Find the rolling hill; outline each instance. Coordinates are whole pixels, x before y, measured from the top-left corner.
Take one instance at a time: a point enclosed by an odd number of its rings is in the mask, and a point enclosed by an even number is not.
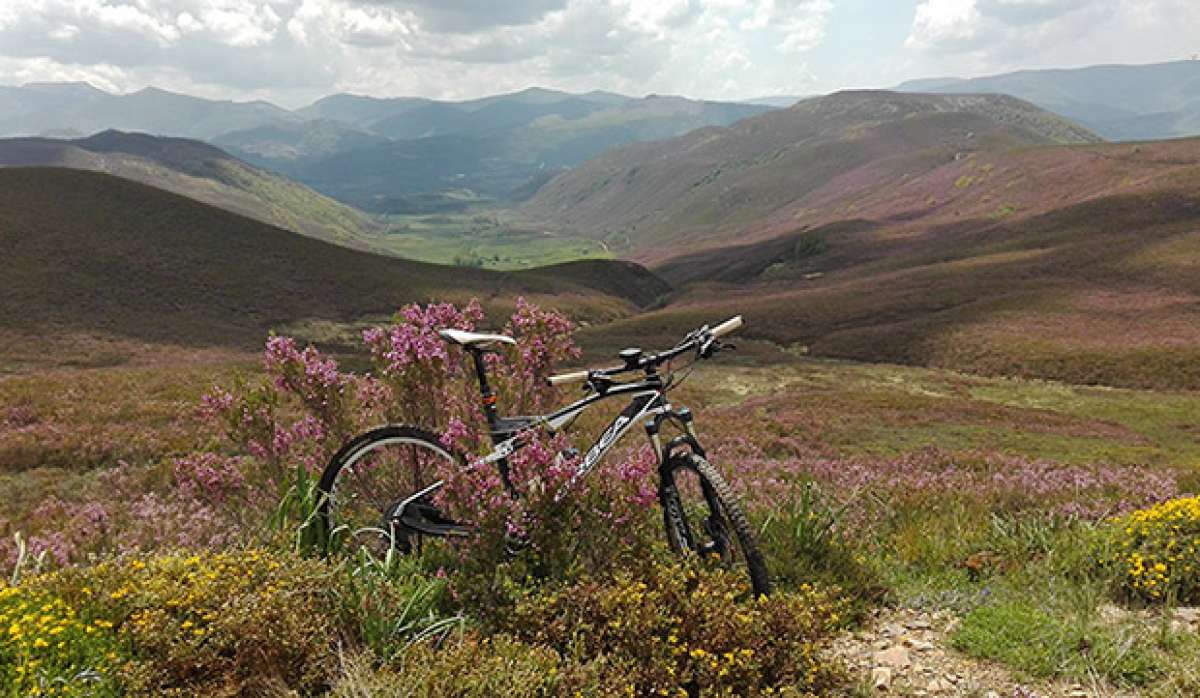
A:
[[[549,181],[520,210],[530,224],[595,237],[626,255],[644,262],[660,262],[692,249],[726,246],[741,238],[774,236],[774,219],[801,220],[816,208],[827,214],[829,192],[870,191],[897,177],[918,175],[975,152],[1050,144],[1096,142],[1101,139],[1080,127],[1019,100],[1002,96],[947,96],[855,91],[802,101],[790,109],[773,111],[723,128],[704,128],[675,139],[633,145],[606,153]]]
[[[906,83],[896,89],[903,91],[949,93],[1003,93],[1023,99],[1080,123],[1110,140],[1146,140],[1200,135],[1200,60],[1191,60],[1147,65],[1107,65],[1075,69],[1022,71],[980,78],[923,80]]]
[[[27,166],[54,166],[105,172],[158,187],[268,223],[313,237],[363,249],[373,249],[371,236],[377,224],[362,213],[283,177],[251,166],[210,145],[195,140],[159,137],[142,134],[106,131],[87,138],[68,140],[38,138],[0,139],[0,167]]]
[[[661,342],[693,325],[741,312],[747,320],[746,336],[799,352],[838,358],[928,365],[993,374],[1065,379],[1071,382],[1170,389],[1200,389],[1200,175],[1200,139],[1130,144],[1100,143],[1089,132],[1009,97],[961,97],[852,93],[807,102],[723,129],[709,129],[664,143],[636,145],[596,159],[548,183],[529,204],[547,227],[564,220],[571,230],[613,240],[615,231],[629,236],[631,255],[648,262],[679,290],[659,310],[603,328],[604,342]]]
[[[475,295],[496,304],[523,293],[586,318],[612,318],[657,299],[668,287],[644,269],[629,263],[586,262],[515,273],[450,268],[369,254],[317,241],[133,181],[97,172],[56,168],[12,168],[0,170],[0,272],[6,289],[0,302],[0,329],[30,337],[81,334],[121,337],[146,342],[244,346],[258,344],[270,328],[306,320],[348,321],[367,315],[389,314],[405,302],[433,299],[464,300]]]
[[[829,208],[801,223],[778,217],[772,234],[765,226],[741,244],[683,255],[659,265],[655,271],[684,287],[664,309],[605,332],[615,343],[654,331],[666,335],[704,319],[743,312],[748,320],[748,336],[819,356],[925,365],[990,374],[1062,379],[1070,382],[1180,390],[1200,387],[1200,139],[1151,143],[1043,147],[979,153],[917,175],[877,182],[870,190],[841,189],[836,182],[822,195]]]

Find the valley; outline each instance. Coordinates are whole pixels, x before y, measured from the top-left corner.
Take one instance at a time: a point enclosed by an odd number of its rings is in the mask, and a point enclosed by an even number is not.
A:
[[[154,89],[121,96],[74,84],[0,88],[0,132],[24,129],[50,103],[60,116],[38,126],[100,132],[0,138],[0,483],[10,495],[0,526],[0,684],[49,680],[98,695],[562,696],[709,695],[1186,698],[1200,689],[1200,355],[1200,137],[1122,142],[1118,123],[1144,135],[1151,110],[1187,111],[1185,100],[1135,70],[1159,100],[1100,121],[1045,108],[1049,92],[1074,110],[1097,74],[1071,72],[836,92],[787,106],[538,89],[462,101],[334,95],[298,109],[190,98]],[[620,408],[608,401],[561,434],[540,436],[511,459],[514,499],[491,469],[415,459],[401,477],[370,479],[385,456],[364,456],[364,499],[337,489],[327,498],[316,481],[345,441],[382,423],[419,422],[444,449],[486,454],[488,433],[465,354],[437,335],[445,327],[515,336],[486,358],[502,414],[541,414],[582,396],[579,385],[549,386],[547,374],[619,363],[619,349],[667,350],[692,330],[741,315],[746,325],[703,362],[688,354],[662,367],[673,405],[691,408],[709,459],[739,499],[771,573],[772,596],[755,597],[739,553],[677,557],[664,540],[657,461],[638,429],[584,480],[575,482],[564,447],[587,448]],[[403,555],[356,544],[379,516],[424,476],[446,479],[435,504],[473,527],[460,540],[421,539]],[[319,523],[326,504],[364,506],[374,518],[365,529]],[[723,524],[707,520],[690,535],[720,537]],[[702,491],[681,469],[679,492],[698,496]],[[996,94],[1015,80],[1032,93]],[[1177,78],[1192,67],[1163,64]]]

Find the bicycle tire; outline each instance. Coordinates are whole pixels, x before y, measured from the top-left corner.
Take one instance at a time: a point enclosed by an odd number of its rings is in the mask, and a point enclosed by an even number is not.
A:
[[[456,465],[461,465],[462,459],[455,453],[441,444],[440,440],[433,432],[417,426],[402,424],[392,424],[367,431],[346,442],[330,460],[322,473],[318,486],[322,496],[318,511],[323,527],[332,534],[344,525],[350,525],[349,521],[339,521],[337,500],[338,478],[345,475],[348,467],[352,467],[367,455],[387,445],[396,444],[415,446],[441,458],[447,459]],[[396,493],[377,492],[375,502],[384,502],[379,513],[381,521],[385,518],[388,506],[418,491],[422,485],[418,483],[408,487],[396,482]],[[391,543],[403,552],[408,552],[411,547],[408,542],[409,534],[390,527],[386,532]]]
[[[733,529],[755,596],[769,596],[771,589],[770,576],[764,559],[759,549],[754,531],[731,488],[712,464],[695,453],[679,453],[670,457],[665,475],[664,487],[660,488],[660,503],[663,509],[663,519],[669,545],[676,554],[688,556],[698,553],[699,546],[691,529],[675,480],[675,474],[681,469],[690,470],[698,476],[709,509],[708,516],[726,522]],[[731,557],[736,556],[736,551],[729,551]],[[731,559],[725,562],[736,562]]]

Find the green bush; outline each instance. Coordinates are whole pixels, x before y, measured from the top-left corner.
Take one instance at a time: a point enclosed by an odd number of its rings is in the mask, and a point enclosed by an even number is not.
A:
[[[412,644],[424,640],[439,640],[464,627],[465,618],[449,610],[448,578],[441,576],[431,576],[422,572],[416,559],[392,553],[383,558],[376,558],[363,547],[343,568],[333,588],[340,602],[341,625],[354,635],[352,639],[369,650],[377,660],[387,662],[407,650]]]
[[[800,488],[790,503],[769,515],[760,528],[759,541],[765,556],[770,562],[772,575],[780,589],[795,589],[806,583],[818,582],[838,587],[845,591],[847,596],[863,604],[878,601],[887,591],[878,573],[868,562],[865,553],[847,538],[839,524],[846,506],[833,502],[815,482],[807,481]]]

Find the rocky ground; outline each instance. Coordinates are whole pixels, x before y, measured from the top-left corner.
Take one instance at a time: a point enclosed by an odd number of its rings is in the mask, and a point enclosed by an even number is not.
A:
[[[1028,681],[1002,665],[967,657],[951,647],[950,639],[959,622],[951,613],[942,611],[929,612],[903,608],[880,610],[864,628],[845,635],[836,642],[833,653],[844,661],[860,679],[863,694],[890,695],[911,697],[986,698],[1129,698],[1139,695],[1135,692],[1119,690],[1099,682],[1089,684]],[[1175,609],[1172,623],[1177,629],[1200,630],[1200,609]],[[1113,615],[1129,613],[1114,606],[1101,611]]]

